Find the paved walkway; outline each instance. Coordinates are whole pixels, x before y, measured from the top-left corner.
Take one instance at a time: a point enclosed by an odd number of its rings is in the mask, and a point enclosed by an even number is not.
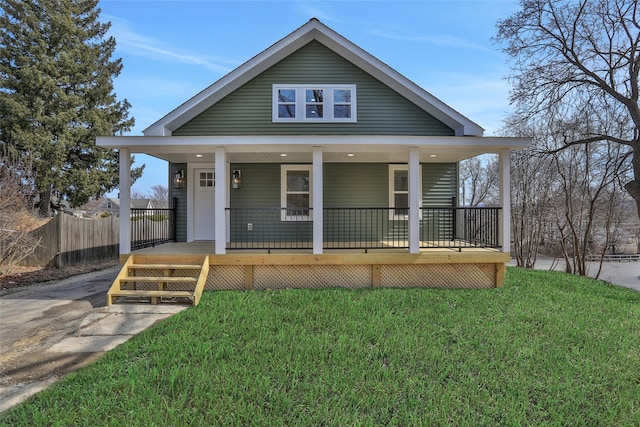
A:
[[[603,263],[599,279],[621,286],[640,291],[640,262],[634,261],[623,261],[619,262],[607,262]],[[564,260],[543,258],[536,261],[535,269],[565,271],[565,265]],[[588,272],[591,277],[595,277],[598,271],[599,266],[599,262],[588,262]],[[517,265],[513,259],[509,265]]]
[[[0,298],[0,412],[4,411],[43,389],[63,376],[91,362],[101,355],[157,322],[186,308],[186,306],[156,305],[128,305],[122,304],[106,307],[106,293],[118,272],[119,266],[110,269],[74,277],[56,282],[22,288]]]

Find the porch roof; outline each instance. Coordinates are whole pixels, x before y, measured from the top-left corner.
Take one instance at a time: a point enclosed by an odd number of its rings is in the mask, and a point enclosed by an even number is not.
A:
[[[407,154],[410,148],[418,148],[420,153],[420,162],[443,163],[456,162],[482,154],[497,153],[504,149],[514,150],[525,148],[531,144],[531,138],[489,137],[413,136],[308,136],[218,136],[141,136],[97,137],[97,145],[109,148],[128,148],[131,153],[144,153],[174,163],[210,163],[214,161],[214,152],[217,147],[224,147],[227,155],[227,161],[234,163],[282,163],[311,162],[313,147],[322,147],[324,162],[366,162],[403,163],[407,161]]]

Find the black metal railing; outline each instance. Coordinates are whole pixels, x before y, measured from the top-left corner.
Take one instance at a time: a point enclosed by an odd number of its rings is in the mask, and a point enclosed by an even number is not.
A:
[[[309,208],[280,208],[258,207],[256,208],[226,208],[227,216],[230,232],[230,241],[227,245],[229,249],[290,249],[309,249],[313,247],[313,225],[312,218],[313,210]]]
[[[361,207],[363,208],[324,208],[323,235],[324,247],[328,249],[365,249],[408,248],[408,222],[406,218],[409,209],[397,208]]]
[[[361,208],[323,208],[323,243],[325,249],[363,249],[408,248],[408,208],[363,207]],[[226,208],[230,234],[228,249],[311,249],[313,245],[313,209],[305,208],[288,209],[284,208]],[[455,248],[461,250],[466,247],[499,248],[498,224],[500,208],[436,207],[420,207],[420,220],[419,239],[421,248]]]
[[[475,247],[500,248],[501,246],[499,239],[499,218],[501,207],[455,207],[455,239],[464,243],[468,246]]]
[[[172,208],[131,208],[131,250],[135,250],[147,247],[152,247],[161,244],[176,241],[176,203],[174,199],[174,203]]]

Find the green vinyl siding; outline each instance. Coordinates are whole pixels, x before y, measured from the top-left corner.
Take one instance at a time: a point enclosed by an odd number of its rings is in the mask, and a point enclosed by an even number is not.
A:
[[[422,165],[422,190],[423,194],[422,207],[451,207],[452,203],[452,198],[457,195],[457,178],[458,172],[456,163],[427,163]]]
[[[238,189],[231,189],[230,200],[231,211],[229,217],[231,237],[232,242],[270,241],[275,242],[312,242],[313,221],[281,221],[280,205],[281,201],[281,164],[231,164],[230,170],[240,169],[242,173],[242,187]],[[250,223],[253,230],[247,229]],[[250,209],[237,209],[239,208],[252,208]]]
[[[187,164],[183,163],[169,163],[169,196],[171,201],[175,200],[177,209],[176,214],[176,240],[179,242],[185,242],[187,239],[187,190],[188,186],[182,189],[174,189],[172,183],[172,178],[178,170],[183,170],[186,177],[187,169]]]
[[[324,195],[324,208],[343,207],[388,207],[388,164],[359,163],[335,163],[323,165]]]
[[[373,77],[316,41],[313,41],[265,71],[175,131],[173,135],[187,136],[232,135],[384,135],[455,135],[453,130]],[[272,84],[355,84],[357,97],[357,123],[272,123]]]
[[[348,163],[329,163],[323,165],[325,221],[325,241],[346,241],[356,236],[360,240],[378,240],[387,238],[406,239],[406,221],[390,221],[388,208],[389,174],[388,164]],[[280,221],[281,164],[231,164],[230,169],[242,169],[242,188],[230,191],[231,212],[230,217],[231,242],[266,241],[312,241],[312,221]],[[456,195],[457,183],[457,167],[455,163],[445,164],[422,164],[422,206],[451,206],[451,198]],[[423,237],[442,238],[450,236],[452,224],[451,211],[447,209],[435,214],[423,213]],[[357,208],[380,208],[375,211]],[[248,230],[248,224],[252,226],[253,230]],[[236,208],[255,208],[245,210]]]
[[[424,164],[422,171],[422,189],[423,193],[422,206],[425,208],[434,208],[422,212],[420,232],[420,239],[424,241],[450,241],[453,237],[453,232],[455,224],[453,211],[450,209],[452,205],[452,198],[457,195],[457,178],[458,172],[456,163],[437,163],[433,164]]]

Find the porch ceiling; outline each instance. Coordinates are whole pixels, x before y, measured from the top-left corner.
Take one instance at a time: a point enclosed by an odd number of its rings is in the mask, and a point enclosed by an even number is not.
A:
[[[395,137],[373,136],[349,137],[302,136],[298,137],[276,137],[108,137],[98,138],[98,145],[111,148],[128,147],[132,153],[142,153],[175,163],[213,163],[215,147],[225,146],[227,161],[234,163],[307,163],[312,161],[312,147],[322,146],[323,150],[323,161],[329,163],[352,162],[369,163],[407,163],[409,148],[418,148],[420,153],[420,162],[443,163],[457,162],[472,157],[488,153],[497,153],[502,149],[520,149],[530,145],[531,140],[526,138],[478,137]]]

